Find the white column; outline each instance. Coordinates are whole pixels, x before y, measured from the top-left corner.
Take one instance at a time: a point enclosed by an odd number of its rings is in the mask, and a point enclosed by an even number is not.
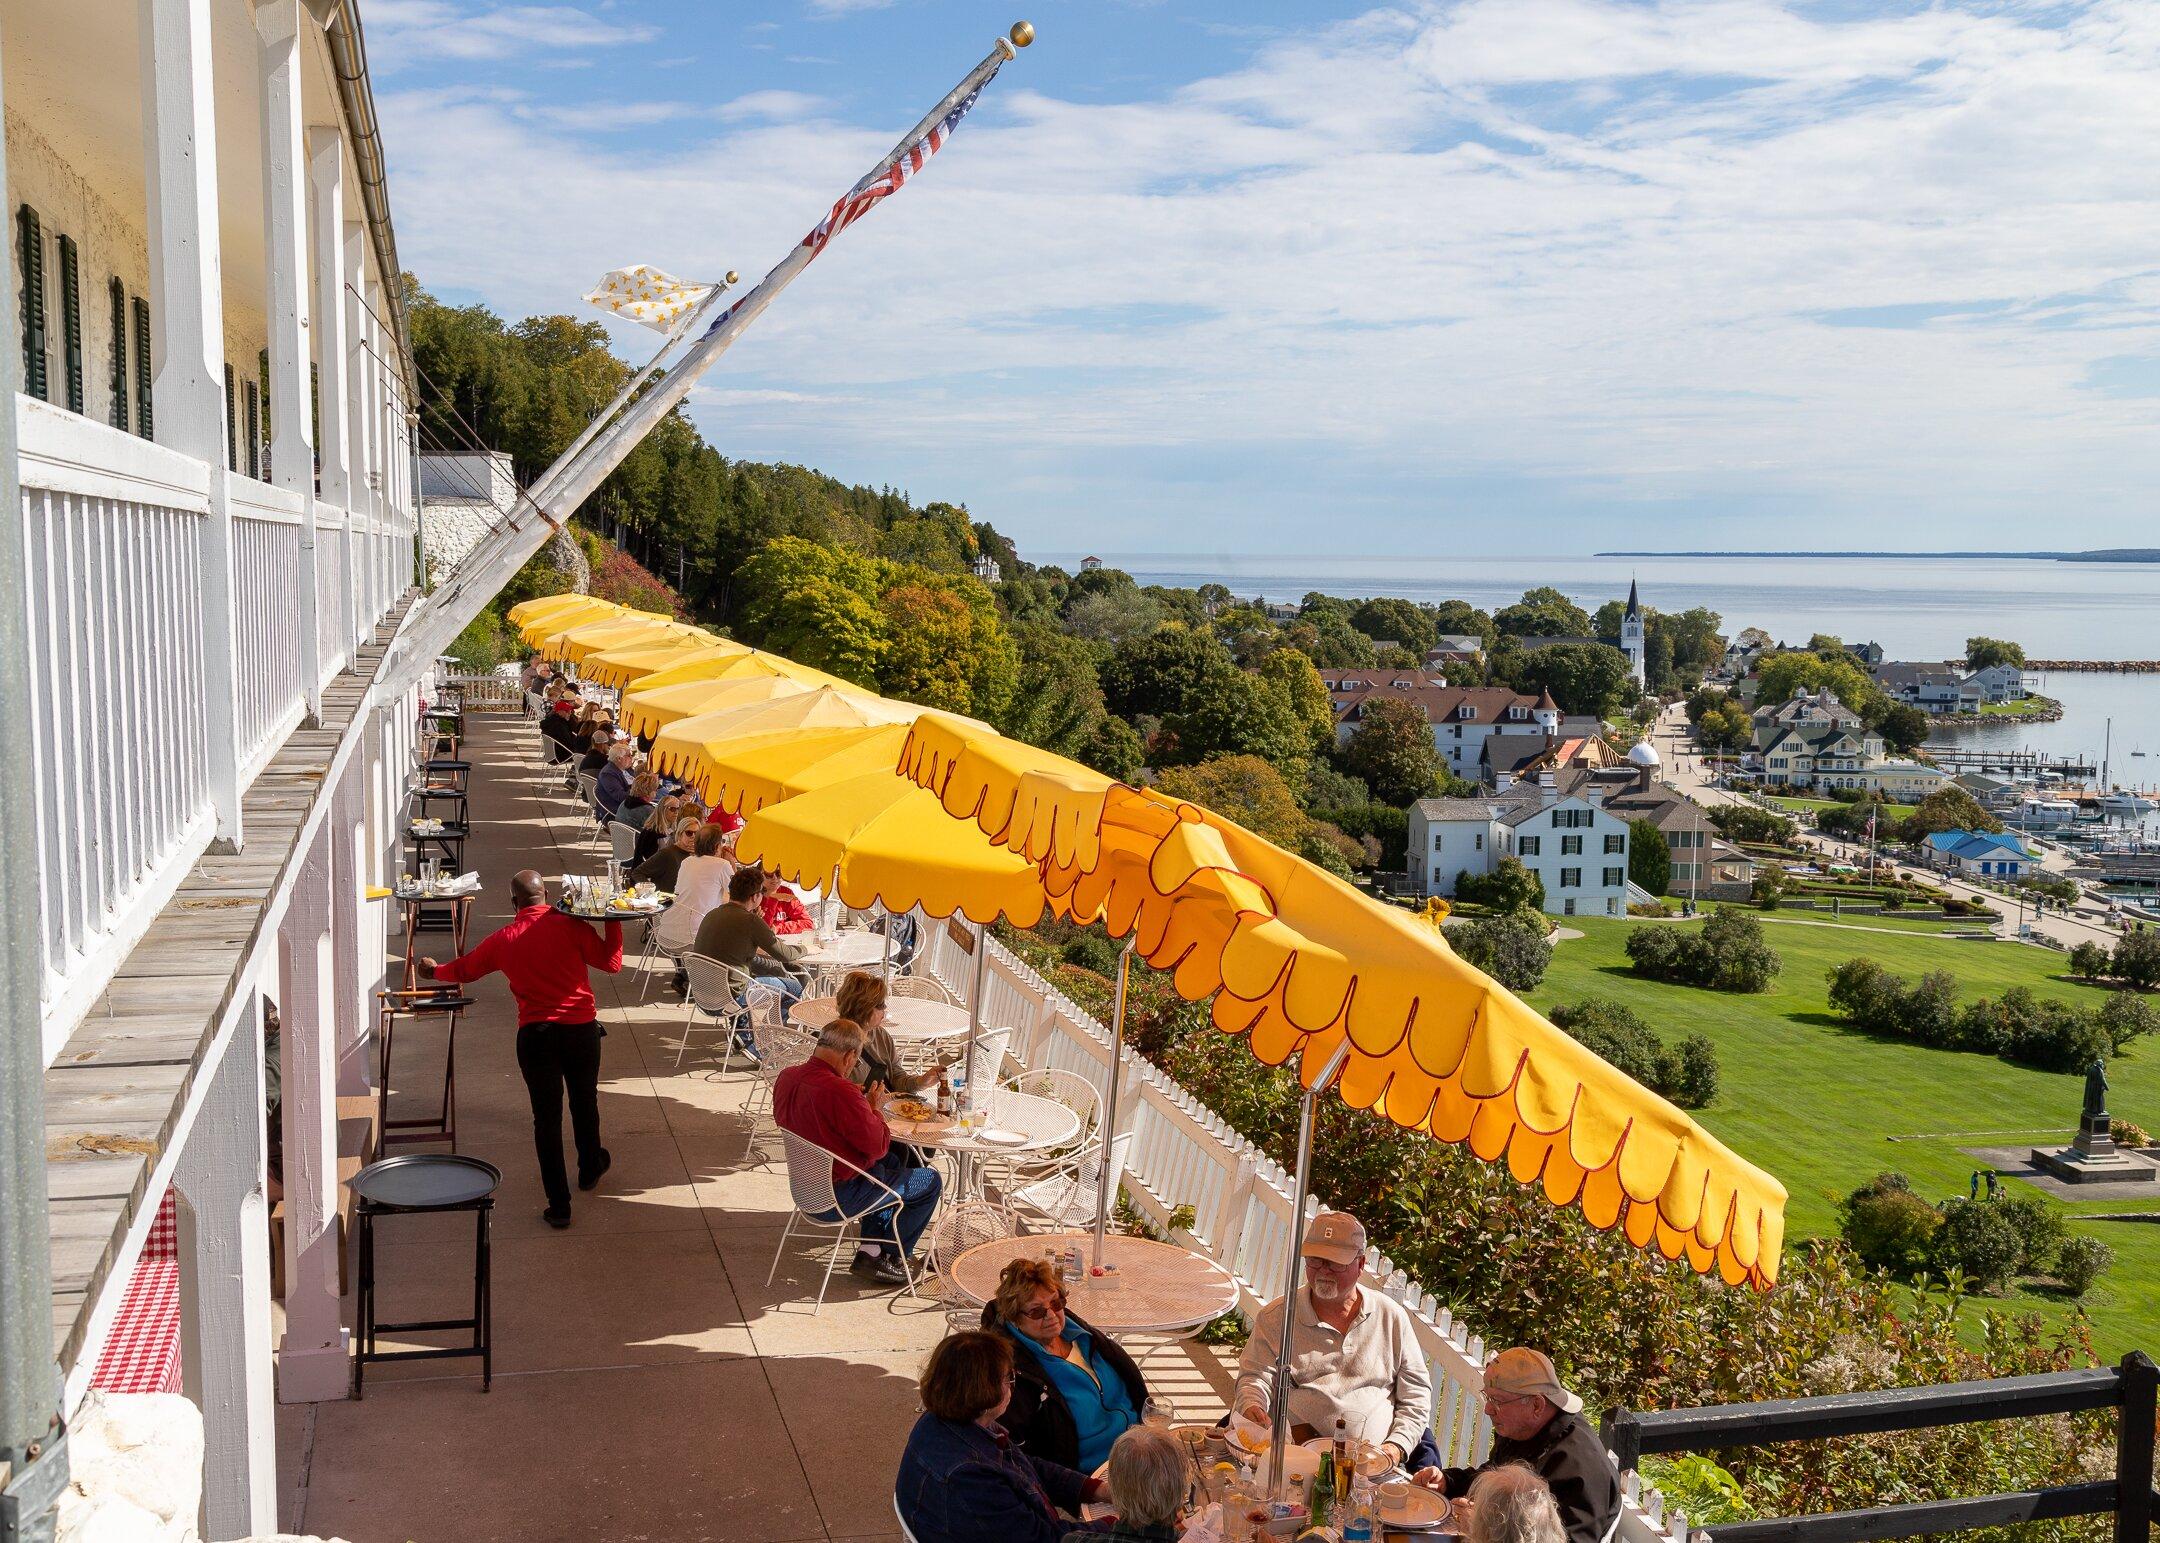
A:
[[[205,741],[219,851],[238,851],[243,838],[238,771],[233,549],[226,457],[221,268],[209,0],[141,0],[139,75],[147,90],[142,114],[147,175],[147,229],[153,326],[155,433],[158,441],[205,464],[209,470],[209,513],[202,530],[200,611],[204,661],[204,695],[196,707]]]
[[[362,726],[363,741],[334,793],[327,823],[331,842],[331,935],[336,958],[334,1002],[338,1095],[365,1095],[372,1086],[372,1038],[374,995],[383,974],[382,932],[398,914],[384,902],[366,903],[360,897],[372,878],[368,854],[367,786],[379,747],[379,724],[371,723]]]
[[[348,541],[353,557],[350,567],[352,638],[356,649],[366,641],[374,623],[367,606],[370,539],[374,493],[369,484],[374,423],[368,386],[372,364],[366,352],[367,316],[357,291],[367,265],[367,232],[363,223],[349,221],[344,228],[344,282],[342,290],[346,321],[346,345],[342,375],[348,406],[350,489]]]
[[[344,385],[348,343],[344,299],[343,136],[337,128],[310,127],[307,131],[314,280],[311,324],[317,369],[320,430],[320,499],[348,519],[352,504],[349,400]],[[355,622],[351,583],[354,546],[349,532],[339,543],[340,564],[320,570],[322,604],[330,609],[335,636],[342,640],[344,657],[350,658]]]
[[[251,987],[238,1003],[239,1022],[216,1066],[201,1073],[211,1079],[202,1107],[174,1167],[180,1268],[181,1354],[185,1392],[204,1414],[204,1481],[200,1533],[210,1539],[232,1539],[276,1532],[275,1406],[271,1351],[261,995]]]
[[[285,1262],[284,1331],[277,1358],[277,1398],[286,1403],[338,1400],[348,1397],[351,1371],[347,1333],[341,1321],[342,1276],[339,1265],[337,1062],[340,999],[349,995],[338,971],[332,926],[336,903],[334,848],[338,832],[333,819],[320,828],[306,855],[278,940],[279,996],[282,1012],[281,1059]]]
[[[301,17],[299,0],[257,0],[255,18],[260,44],[264,209],[268,288],[268,395],[272,423],[271,466],[274,484],[299,495],[303,501],[299,569],[294,578],[298,591],[298,644],[308,724],[321,723],[322,652],[320,642],[313,429],[309,375],[311,310],[307,216],[307,165],[303,144]]]

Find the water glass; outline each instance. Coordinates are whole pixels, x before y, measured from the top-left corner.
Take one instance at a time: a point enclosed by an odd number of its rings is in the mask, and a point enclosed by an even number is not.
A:
[[[1143,1424],[1154,1428],[1166,1430],[1175,1423],[1177,1416],[1174,1404],[1166,1398],[1150,1397],[1144,1400],[1140,1411]]]

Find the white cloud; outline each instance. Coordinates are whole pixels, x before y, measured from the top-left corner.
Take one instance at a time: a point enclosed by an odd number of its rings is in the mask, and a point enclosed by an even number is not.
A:
[[[807,11],[813,18],[832,19],[866,11],[888,8],[894,0],[807,0]]]
[[[651,41],[660,34],[656,26],[612,22],[569,6],[522,5],[471,7],[448,0],[371,0],[366,13],[370,45],[379,52],[378,66],[393,66],[417,59],[494,60],[550,50],[621,46]]]
[[[2160,10],[2125,0],[2046,9],[1951,7],[1848,21],[1765,0],[1470,0],[1396,11],[1262,44],[1246,66],[1152,100],[1098,107],[1030,88],[1023,55],[924,177],[841,237],[701,387],[696,411],[729,454],[783,453],[961,498],[1043,542],[1081,518],[1163,534],[1233,527],[1251,544],[1304,543],[1333,500],[1368,511],[1361,550],[1503,544],[1511,488],[1584,510],[1777,506],[1809,511],[1809,539],[1880,534],[1886,520],[1933,520],[1973,541],[2069,514],[2125,538],[2142,526],[2160,467],[2160,399],[2091,389],[2097,360],[2160,356]],[[481,291],[509,313],[566,308],[597,272],[637,259],[689,273],[775,262],[892,140],[898,125],[790,124],[820,104],[773,104],[646,150],[605,149],[494,96],[385,96],[401,246],[426,282]]]

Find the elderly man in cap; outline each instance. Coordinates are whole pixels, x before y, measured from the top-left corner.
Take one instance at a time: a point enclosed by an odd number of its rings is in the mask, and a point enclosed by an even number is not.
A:
[[[1616,1529],[1622,1504],[1618,1476],[1595,1428],[1581,1416],[1582,1400],[1561,1385],[1551,1359],[1535,1349],[1516,1347],[1500,1351],[1486,1366],[1482,1399],[1495,1436],[1487,1462],[1476,1468],[1421,1468],[1414,1480],[1450,1495],[1465,1496],[1477,1474],[1515,1462],[1535,1471],[1551,1490],[1570,1543],[1605,1543]]]
[[[1295,1294],[1288,1413],[1296,1439],[1332,1434],[1339,1417],[1350,1436],[1389,1448],[1394,1463],[1401,1464],[1429,1429],[1433,1406],[1429,1368],[1407,1309],[1394,1300],[1359,1286],[1367,1240],[1361,1223],[1348,1213],[1325,1211],[1312,1218],[1301,1244],[1307,1284]],[[1281,1299],[1262,1307],[1242,1356],[1233,1406],[1255,1422],[1271,1419],[1274,1369],[1282,1339],[1285,1303]]]

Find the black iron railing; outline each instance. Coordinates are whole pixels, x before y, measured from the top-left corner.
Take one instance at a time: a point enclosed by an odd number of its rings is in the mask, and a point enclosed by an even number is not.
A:
[[[2132,1352],[2117,1367],[1806,1398],[1645,1413],[1618,1410],[1606,1421],[1605,1438],[1624,1472],[1635,1468],[1644,1455],[1699,1452],[2108,1409],[2118,1410],[2117,1479],[2015,1493],[1946,1499],[1805,1516],[1729,1523],[1709,1529],[1716,1543],[1850,1543],[2096,1514],[2113,1514],[2115,1543],[2149,1543],[2160,1500],[2154,1488],[2155,1410],[2160,1368],[2143,1352]]]

